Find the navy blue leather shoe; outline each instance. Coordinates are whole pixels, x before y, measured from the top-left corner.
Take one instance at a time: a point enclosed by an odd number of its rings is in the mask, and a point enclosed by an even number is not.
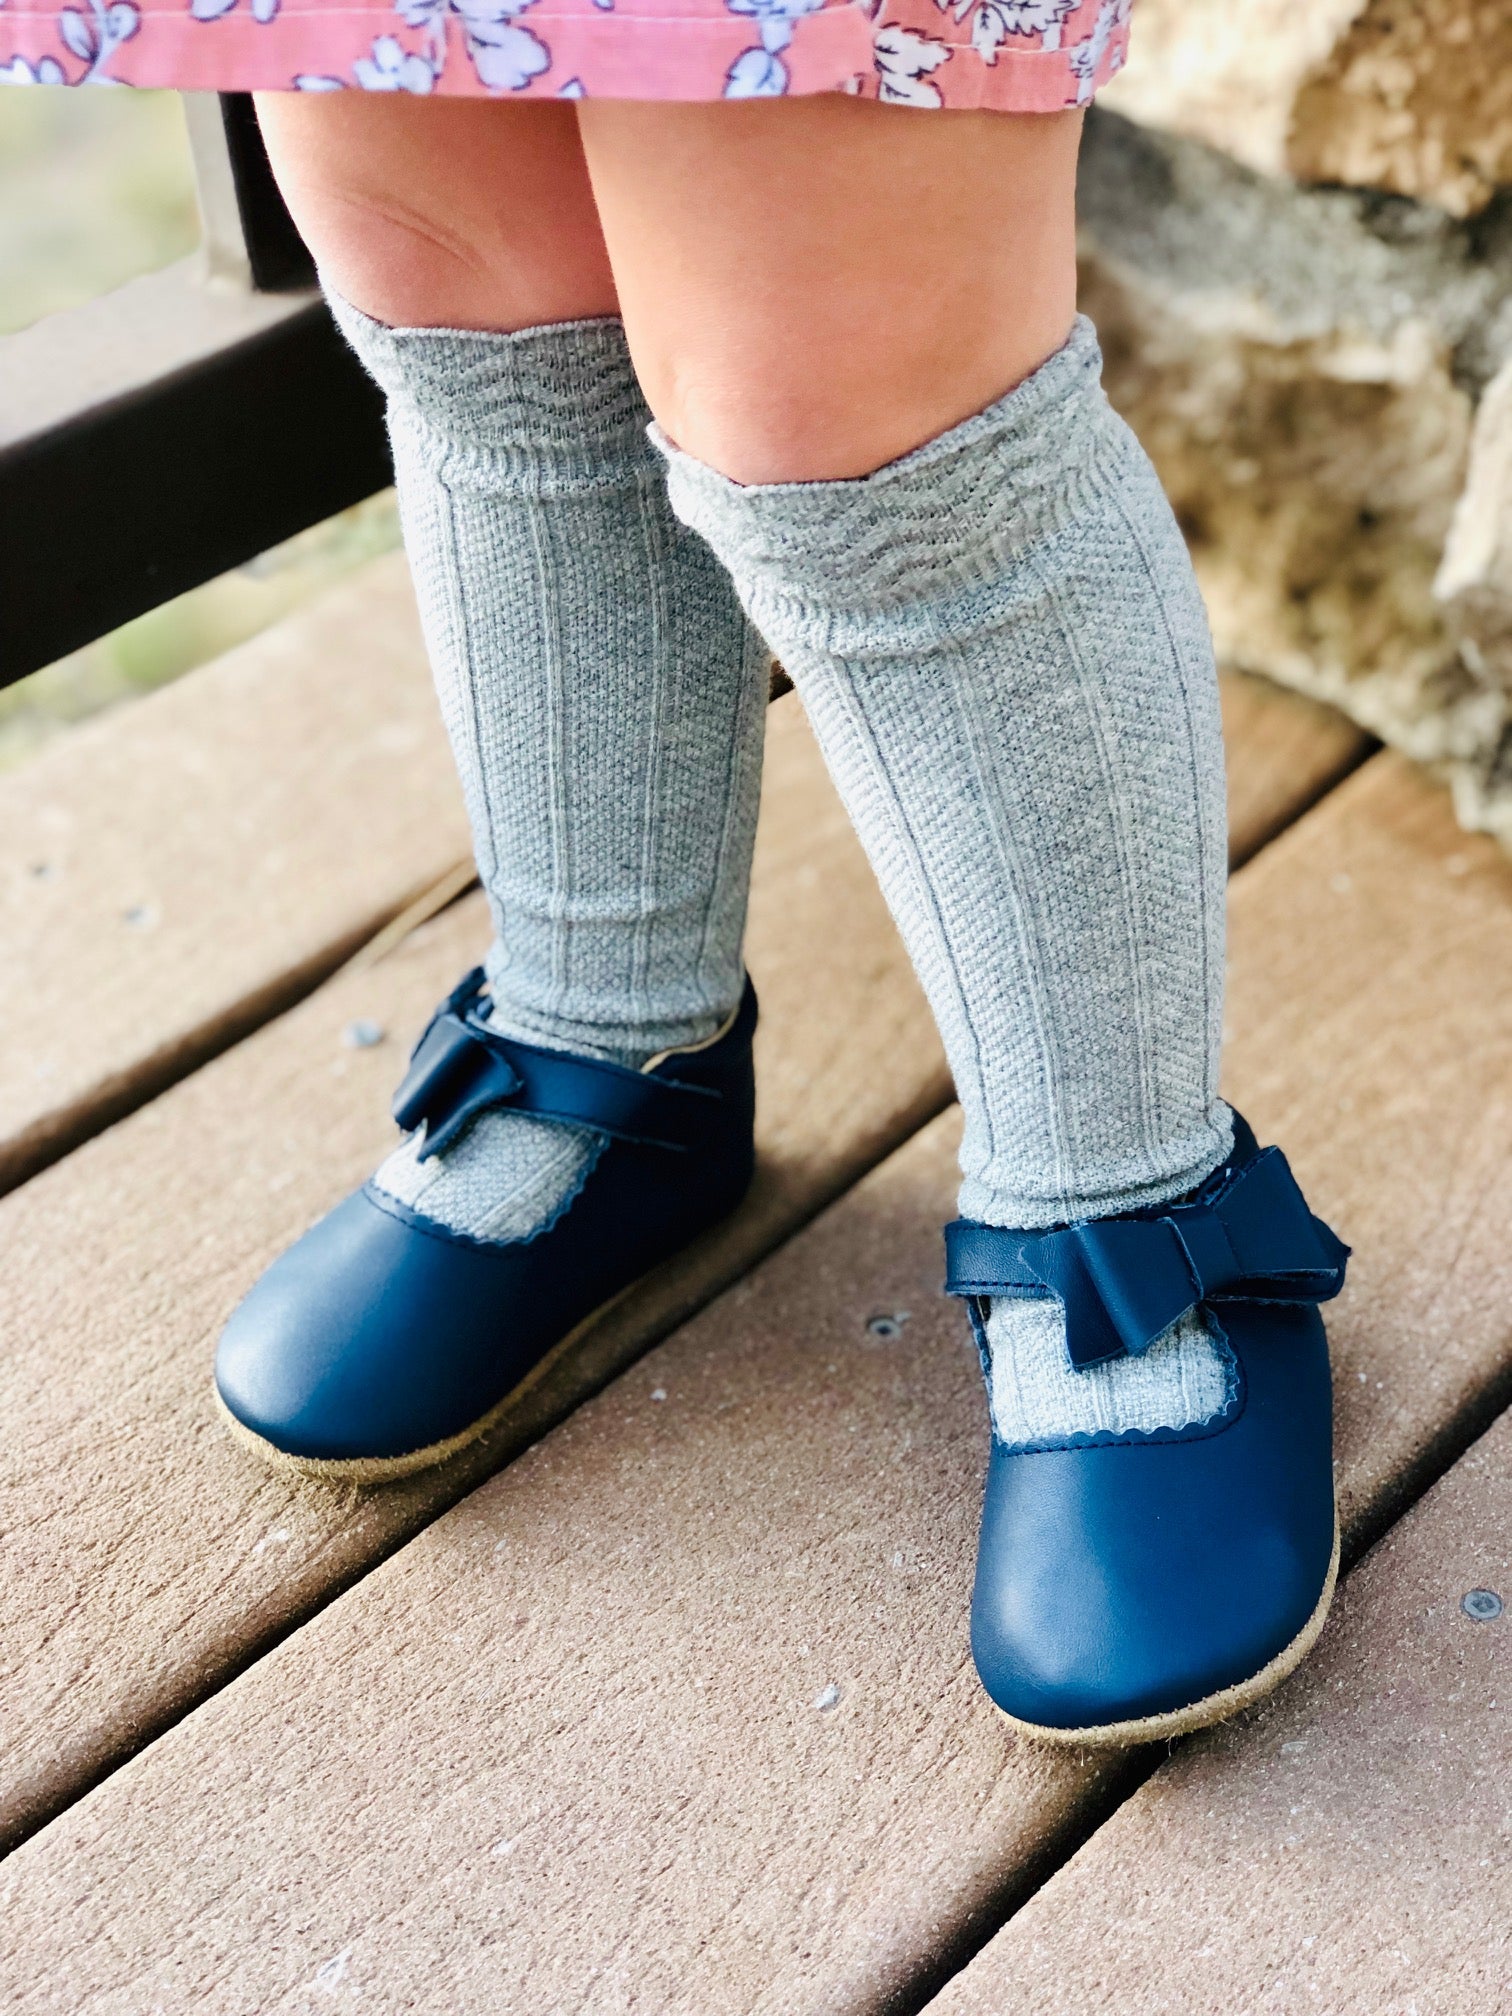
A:
[[[443,1004],[422,1037],[394,1102],[395,1119],[407,1131],[424,1126],[422,1155],[444,1150],[485,1108],[504,1107],[598,1132],[603,1142],[587,1177],[564,1210],[528,1239],[493,1245],[457,1234],[368,1185],[346,1199],[272,1264],[232,1315],[217,1348],[215,1391],[237,1434],[278,1465],[332,1478],[377,1482],[441,1462],[486,1431],[522,1390],[638,1279],[736,1208],[753,1174],[754,1091],[751,1048],[758,1007],[749,983],[732,1023],[706,1046],[666,1054],[642,1072],[515,1042],[490,1030],[479,1012],[484,975],[475,970]]]
[[[1315,1305],[1340,1292],[1349,1250],[1308,1208],[1280,1150],[1262,1150],[1237,1114],[1232,1157],[1191,1200],[1046,1232],[1009,1231],[960,1220],[947,1228],[948,1291],[966,1299],[986,1370],[986,1318],[996,1296],[1058,1298],[1066,1313],[1068,1355],[1075,1370],[1147,1348],[1179,1315],[1200,1306],[1234,1356],[1230,1403],[1213,1420],[1180,1430],[1071,1436],[1063,1446],[1012,1450],[993,1437],[970,1627],[976,1667],[991,1699],[1016,1728],[1051,1742],[1123,1745],[1164,1738],[1220,1720],[1266,1695],[1301,1661],[1321,1630],[1337,1576],[1338,1544],[1332,1469],[1331,1385],[1324,1327]]]

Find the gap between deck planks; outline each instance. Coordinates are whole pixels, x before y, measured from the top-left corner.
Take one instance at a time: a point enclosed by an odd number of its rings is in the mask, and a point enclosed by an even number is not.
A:
[[[1315,1657],[1265,1712],[1185,1746],[1038,1892],[934,2002],[926,2016],[998,2016],[1012,2008],[1044,2016],[1384,2016],[1496,2016],[1512,1998],[1512,1852],[1506,1797],[1512,1674],[1512,1416],[1504,1415],[1342,1584],[1334,1617]],[[1506,1602],[1499,1617],[1478,1621],[1463,1608],[1467,1592],[1489,1588]]]
[[[1105,1805],[1126,1766],[1016,1742],[982,1700],[971,1673],[964,1628],[985,1435],[984,1402],[957,1312],[939,1296],[939,1221],[951,1208],[954,1115],[945,1115],[639,1365],[15,1853],[3,1873],[21,2011],[267,2011],[305,2007],[311,1987],[353,1993],[368,2010],[737,2012],[744,2016],[913,2007],[942,1959],[992,1926]],[[1350,1290],[1332,1314],[1344,1520],[1357,1548],[1508,1394],[1512,1074],[1512,864],[1454,828],[1444,797],[1395,757],[1378,757],[1242,873],[1234,887],[1228,1090],[1268,1138],[1284,1139],[1312,1200],[1357,1246]],[[878,1341],[867,1318],[908,1311],[900,1340]]]
[[[290,1005],[468,852],[467,826],[425,669],[404,561],[385,557],[295,615],[172,686],[83,724],[0,781],[0,1030],[0,1190],[9,1189]]]
[[[443,1469],[382,1492],[349,1495],[273,1477],[228,1439],[208,1403],[214,1337],[236,1299],[284,1244],[367,1174],[394,1137],[386,1108],[409,1045],[436,1000],[482,952],[489,928],[481,896],[473,896],[424,928],[378,965],[341,974],[291,1013],[0,1202],[0,1242],[9,1256],[0,1393],[7,1426],[0,1458],[0,1586],[7,1619],[0,1766],[0,1839],[13,1840],[393,1547],[815,1212],[946,1103],[951,1085],[925,1003],[794,700],[769,714],[768,765],[747,939],[760,1000],[758,1178],[740,1212],[641,1287],[484,1442]],[[342,1031],[360,1017],[388,1031],[377,1048],[343,1048]]]
[[[466,822],[433,698],[403,556],[381,558],[304,610],[173,686],[79,728],[0,783],[0,1030],[0,1191],[13,1187],[299,1000],[418,894],[436,884],[468,854]],[[1369,744],[1342,716],[1238,676],[1226,679],[1225,706],[1236,751],[1231,818],[1237,858],[1244,859],[1354,764]]]
[[[307,1531],[283,1516],[298,1499],[232,1460],[205,1406],[205,1381],[218,1322],[267,1257],[367,1171],[390,1137],[383,1111],[404,1050],[435,998],[481,950],[485,926],[476,898],[366,973],[347,972],[291,1016],[0,1205],[10,1262],[0,1391],[9,1427],[0,1459],[0,1580],[9,1613],[0,1707],[9,1737],[0,1766],[0,1840],[11,1841],[79,1792],[500,1462],[782,1237],[941,1106],[949,1091],[936,1040],[864,864],[790,700],[776,710],[752,916],[752,960],[766,1007],[760,1043],[762,1177],[742,1214],[641,1294],[498,1437],[438,1478],[370,1502],[325,1500]],[[385,561],[366,581],[122,720],[167,723],[169,751],[155,790],[144,788],[153,741],[128,742],[124,776],[87,740],[69,795],[57,772],[29,803],[54,810],[75,883],[110,856],[130,889],[151,889],[175,923],[157,939],[167,978],[135,954],[112,964],[111,1018],[68,1018],[96,977],[88,946],[40,930],[32,942],[34,991],[96,1062],[76,1082],[151,1087],[126,1053],[188,1061],[173,974],[192,958],[219,972],[222,1008],[252,971],[243,952],[218,969],[203,947],[242,930],[261,961],[257,1000],[272,1003],[277,960],[294,943],[319,946],[332,914],[320,876],[356,852],[396,875],[410,815],[383,829],[373,804],[382,769],[362,740],[335,783],[296,763],[284,799],[257,774],[248,794],[235,731],[251,728],[262,765],[276,772],[290,732],[328,752],[353,725],[344,698],[321,715],[330,659],[383,637],[368,703],[408,677],[417,687],[386,732],[414,767],[418,811],[432,814],[453,789],[413,636],[404,577]],[[1235,846],[1250,846],[1356,759],[1362,738],[1327,712],[1252,682],[1228,681]],[[150,823],[198,777],[192,832],[222,873],[166,884],[175,855],[133,831],[126,811]],[[341,1049],[338,1032],[358,1016],[380,1021],[390,1040],[373,1051]],[[241,911],[232,861],[241,849],[264,893]],[[273,913],[311,883],[312,917],[280,921]],[[141,985],[139,1028],[120,1011]],[[235,808],[229,823],[208,818],[218,797]],[[114,777],[130,801],[107,804]]]

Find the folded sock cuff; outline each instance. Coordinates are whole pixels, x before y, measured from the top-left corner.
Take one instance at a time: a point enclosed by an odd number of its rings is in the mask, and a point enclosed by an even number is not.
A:
[[[590,480],[608,463],[643,467],[651,463],[644,436],[649,414],[631,363],[622,322],[612,317],[568,321],[511,332],[389,327],[356,308],[322,277],[323,291],[337,326],[388,400],[392,414],[416,420],[463,465],[471,461],[495,483],[541,485]]]
[[[654,424],[649,436],[668,464],[669,495],[676,514],[707,538],[745,584],[754,618],[780,604],[787,614],[810,598],[834,614],[926,601],[938,589],[992,582],[1020,544],[1078,516],[1088,489],[1101,486],[1136,445],[1101,391],[1101,351],[1092,322],[1078,315],[1065,345],[1005,396],[912,452],[862,478],[742,486],[678,449]]]

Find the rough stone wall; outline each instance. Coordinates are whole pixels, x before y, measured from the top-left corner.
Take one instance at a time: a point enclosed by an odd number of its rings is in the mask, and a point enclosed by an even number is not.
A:
[[[1106,105],[1144,123],[1206,141],[1259,172],[1382,190],[1418,198],[1463,218],[1485,207],[1499,188],[1512,185],[1512,7],[1507,0],[1138,0],[1131,65],[1104,95]]]
[[[1371,0],[1301,86],[1292,105],[1286,165],[1299,178],[1379,188],[1432,201],[1457,216],[1467,216],[1484,207],[1499,187],[1512,186],[1512,9],[1507,0]]]
[[[1438,208],[1378,193],[1312,188],[1256,172],[1201,143],[1139,126],[1102,109],[1090,119],[1081,167],[1082,301],[1103,334],[1109,392],[1154,455],[1192,546],[1222,659],[1337,703],[1372,731],[1450,776],[1465,823],[1512,833],[1512,191],[1464,222]]]

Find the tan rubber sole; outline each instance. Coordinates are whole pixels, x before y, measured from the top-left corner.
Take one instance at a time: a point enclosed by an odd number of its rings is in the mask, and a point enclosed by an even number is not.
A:
[[[1267,1697],[1294,1671],[1315,1644],[1329,1612],[1336,1585],[1340,1556],[1340,1534],[1336,1511],[1332,1553],[1326,1580],[1317,1606],[1298,1635],[1252,1678],[1233,1684],[1179,1710],[1107,1724],[1068,1729],[1056,1728],[1024,1721],[999,1708],[995,1711],[1016,1731],[1040,1743],[1059,1746],[1126,1747],[1173,1738],[1216,1724]]]
[[[592,1312],[555,1343],[523,1379],[490,1410],[455,1435],[425,1447],[387,1458],[322,1459],[302,1457],[281,1449],[246,1426],[231,1412],[212,1381],[214,1403],[234,1438],[269,1467],[279,1471],[334,1484],[376,1485],[398,1480],[444,1463],[497,1428],[536,1384],[650,1274],[628,1284]]]

